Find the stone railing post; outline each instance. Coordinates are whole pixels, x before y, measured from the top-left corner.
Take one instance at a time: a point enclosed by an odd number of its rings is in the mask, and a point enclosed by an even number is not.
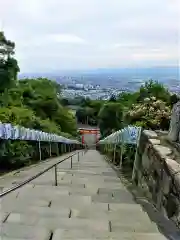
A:
[[[170,126],[168,137],[171,141],[175,142],[180,141],[180,101],[178,101],[173,107],[172,112]]]

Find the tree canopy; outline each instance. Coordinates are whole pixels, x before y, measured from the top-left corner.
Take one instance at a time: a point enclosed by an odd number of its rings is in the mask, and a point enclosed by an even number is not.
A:
[[[119,103],[114,102],[110,102],[108,103],[103,105],[103,107],[101,108],[98,116],[99,120],[99,125],[101,133],[102,136],[106,136],[110,134],[114,131],[116,131],[122,128],[123,126],[123,114],[122,105]]]
[[[15,50],[15,43],[9,40],[7,40],[3,32],[0,32],[0,92],[4,92],[5,89],[9,88],[15,84],[17,79],[17,74],[19,71],[20,70],[17,63],[16,59],[14,58],[13,57]]]

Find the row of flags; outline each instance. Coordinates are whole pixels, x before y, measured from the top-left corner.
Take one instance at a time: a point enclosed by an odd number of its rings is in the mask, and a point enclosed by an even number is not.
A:
[[[116,143],[114,144],[123,143],[136,145],[138,143],[141,132],[141,127],[131,126],[129,126],[113,133],[105,138],[99,141],[100,144],[111,143]]]
[[[65,137],[54,134],[27,128],[20,126],[14,126],[9,123],[0,123],[0,139],[8,139],[17,140],[36,141],[59,142],[63,143],[72,144],[79,144],[79,142],[78,141],[65,138]]]

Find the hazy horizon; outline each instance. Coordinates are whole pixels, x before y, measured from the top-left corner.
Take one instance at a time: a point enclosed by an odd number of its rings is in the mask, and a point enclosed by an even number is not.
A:
[[[35,74],[40,74],[44,73],[51,74],[57,73],[58,74],[62,72],[62,73],[64,72],[68,73],[73,72],[92,72],[97,71],[95,72],[102,71],[126,71],[141,70],[139,71],[148,70],[166,70],[164,71],[173,70],[175,72],[179,72],[180,68],[180,66],[178,65],[174,66],[158,66],[140,67],[121,67],[117,68],[113,67],[109,68],[91,68],[73,69],[59,69],[50,71],[46,71],[38,72],[39,71],[33,72],[19,72],[19,75],[24,74],[32,74],[37,73]]]

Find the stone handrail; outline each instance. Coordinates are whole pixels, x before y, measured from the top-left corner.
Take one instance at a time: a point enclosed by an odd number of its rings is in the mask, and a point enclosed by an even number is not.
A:
[[[138,146],[137,152],[136,161],[134,165],[134,183],[139,187],[148,193],[154,204],[156,208],[160,211],[167,217],[173,220],[178,226],[180,223],[180,169],[180,165],[177,161],[176,157],[172,149],[166,144],[162,143],[161,139],[157,133],[153,131],[146,130],[141,133],[139,148]]]

